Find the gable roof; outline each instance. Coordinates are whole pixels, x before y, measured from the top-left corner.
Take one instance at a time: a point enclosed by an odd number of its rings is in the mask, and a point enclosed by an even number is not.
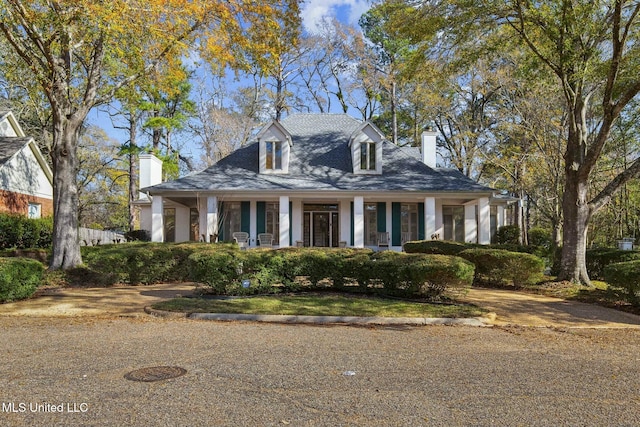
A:
[[[0,137],[0,165],[7,163],[12,157],[26,145],[31,141],[31,138],[21,137]]]
[[[256,135],[256,139],[259,140],[263,139],[264,137],[272,127],[277,129],[284,137],[290,146],[292,143],[292,139],[290,134],[287,129],[282,126],[282,124],[275,120],[273,120],[266,126]]]
[[[32,137],[26,137],[25,134],[14,115],[11,111],[0,110],[0,140],[0,168],[6,164],[23,149],[28,148],[34,156],[50,184],[53,184],[53,174],[45,158]],[[7,132],[6,125],[11,127],[12,132]],[[18,135],[16,136],[5,136],[8,135]]]
[[[16,118],[12,112],[8,111],[0,110],[0,125],[4,122],[8,123],[11,128],[17,137],[25,137],[26,135],[22,129]],[[3,129],[0,129],[0,135],[3,135]]]
[[[363,191],[456,192],[477,192],[492,193],[493,189],[480,185],[456,170],[430,168],[405,150],[383,140],[383,175],[358,175],[353,173],[349,141],[354,132],[362,128],[363,122],[345,114],[295,114],[285,118],[281,123],[291,136],[293,144],[290,155],[289,170],[287,174],[259,174],[259,144],[255,142],[237,150],[214,165],[198,173],[143,189],[153,194],[168,192],[199,191],[219,191],[240,192],[244,190],[253,191]]]

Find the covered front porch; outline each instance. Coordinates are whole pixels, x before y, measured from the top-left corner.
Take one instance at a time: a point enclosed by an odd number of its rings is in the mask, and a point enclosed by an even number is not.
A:
[[[395,195],[370,193],[372,194],[342,194],[331,197],[309,194],[284,195],[250,194],[185,195],[181,194],[153,195],[150,209],[144,209],[141,218],[141,228],[149,230],[153,242],[216,241],[233,241],[233,232],[248,233],[248,247],[260,246],[258,235],[265,233],[273,235],[273,245],[277,247],[301,246],[308,247],[336,247],[377,248],[381,246],[400,251],[405,241],[431,239],[448,240],[488,244],[498,227],[505,224],[504,206],[491,203],[490,195],[430,194],[411,194]]]

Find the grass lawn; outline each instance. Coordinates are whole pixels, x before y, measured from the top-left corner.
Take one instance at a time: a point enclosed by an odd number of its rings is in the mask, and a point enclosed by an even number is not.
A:
[[[191,313],[196,312],[213,313],[299,315],[336,316],[350,316],[415,317],[431,318],[436,317],[448,317],[453,318],[482,316],[487,311],[471,305],[437,304],[432,304],[399,300],[349,295],[314,295],[279,295],[229,299],[225,300],[197,298],[179,298],[155,304],[153,309]]]

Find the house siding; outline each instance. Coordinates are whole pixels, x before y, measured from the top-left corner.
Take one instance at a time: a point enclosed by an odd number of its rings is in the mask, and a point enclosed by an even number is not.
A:
[[[53,215],[53,202],[51,199],[25,194],[0,190],[0,212],[23,215],[28,215],[28,209],[29,203],[37,203],[41,205],[41,213],[42,217],[45,217]]]

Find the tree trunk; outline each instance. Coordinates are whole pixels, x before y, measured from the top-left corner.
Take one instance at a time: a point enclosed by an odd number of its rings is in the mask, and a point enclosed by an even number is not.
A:
[[[588,225],[590,218],[590,208],[587,201],[588,191],[588,182],[580,178],[576,172],[567,170],[566,185],[563,198],[563,243],[559,279],[591,285],[586,266],[586,249]]]
[[[137,147],[136,137],[137,133],[137,124],[138,120],[137,113],[132,112],[130,116],[129,127],[129,143],[130,147],[128,156],[129,158],[129,224],[129,231],[133,231],[135,228],[135,218],[136,210],[134,204],[137,198],[138,181],[137,170],[138,154],[136,149]]]
[[[396,88],[396,84],[395,80],[392,81],[391,96],[391,103],[392,125],[392,142],[394,145],[398,145],[398,134],[397,119]]]
[[[83,121],[76,118],[67,118],[60,114],[54,114],[53,123],[53,145],[51,154],[53,162],[53,194],[54,216],[52,258],[49,269],[69,269],[82,264],[78,232],[78,191],[76,177],[78,162],[76,150],[79,130]]]
[[[562,237],[561,226],[560,221],[554,220],[552,222],[552,235],[551,242],[553,249],[561,247],[562,243]]]

